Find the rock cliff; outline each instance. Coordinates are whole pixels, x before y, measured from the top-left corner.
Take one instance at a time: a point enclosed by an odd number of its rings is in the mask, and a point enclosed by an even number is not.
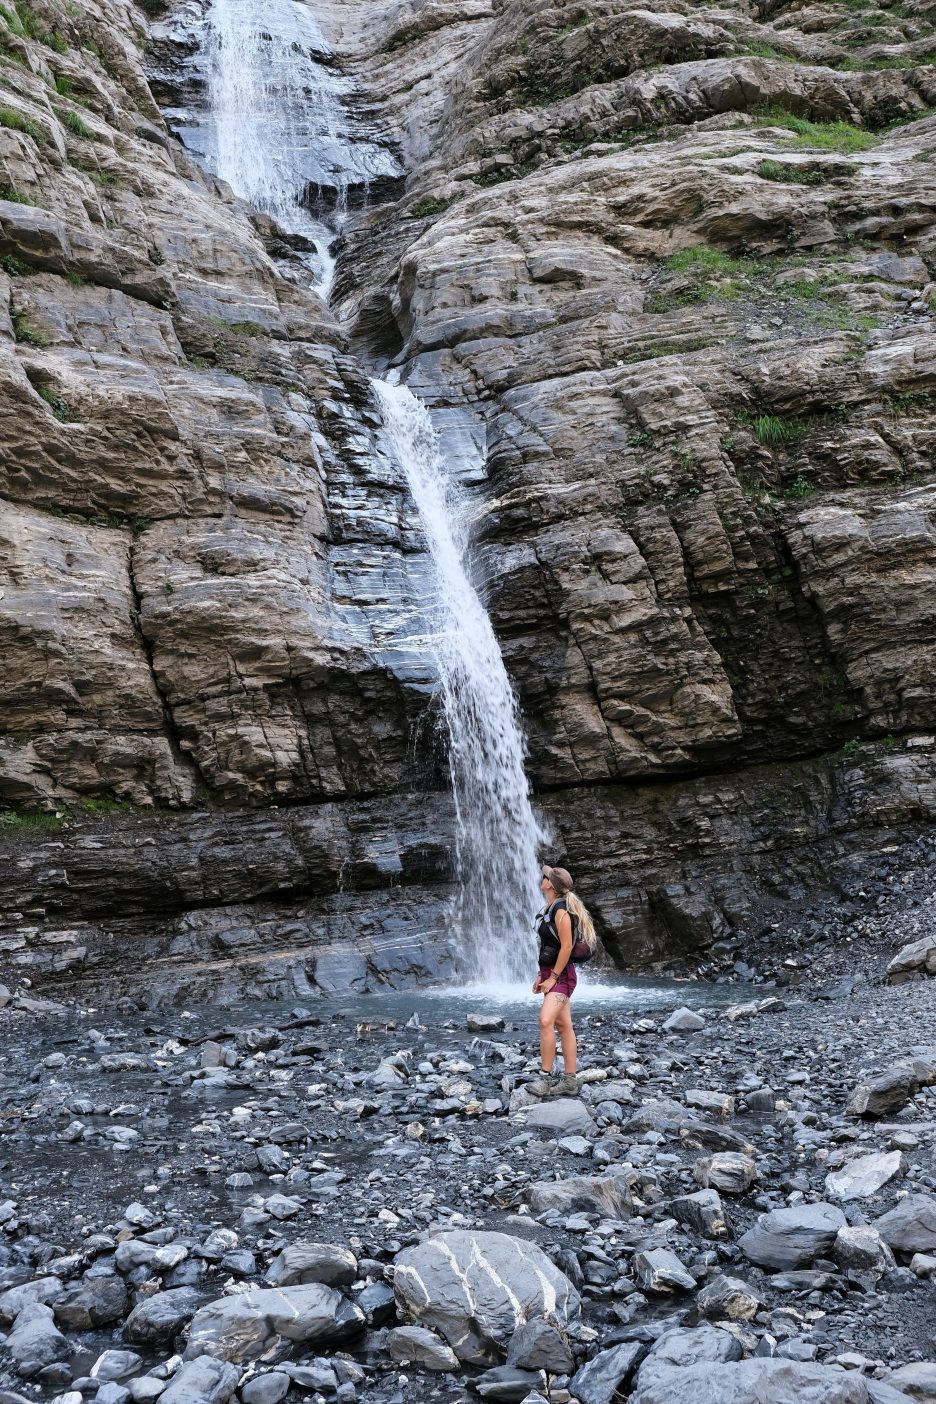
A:
[[[114,975],[130,961],[162,988],[270,992],[405,979],[450,969],[446,916],[452,819],[426,661],[387,634],[390,616],[419,608],[421,544],[401,476],[383,449],[367,372],[390,361],[436,412],[454,454],[466,430],[486,446],[487,475],[471,484],[486,599],[522,709],[534,791],[617,959],[641,963],[744,929],[765,901],[795,900],[851,881],[855,861],[936,821],[936,183],[936,16],[931,5],[626,4],[619,0],[314,4],[356,123],[407,175],[351,192],[331,309],[303,284],[296,241],[206,172],[179,138],[204,126],[204,5],[42,0],[0,8],[0,823],[0,938],[13,972],[49,984]],[[326,214],[337,196],[320,183],[309,195]]]

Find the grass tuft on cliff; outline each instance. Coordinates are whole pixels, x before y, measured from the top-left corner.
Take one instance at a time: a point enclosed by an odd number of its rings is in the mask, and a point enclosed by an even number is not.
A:
[[[22,310],[17,308],[11,308],[10,315],[16,342],[32,346],[41,349],[48,347],[49,339],[44,333],[27,321]]]
[[[80,418],[71,408],[66,401],[48,386],[38,386],[37,393],[49,406],[53,415],[60,423],[69,424],[80,422]]]
[[[34,199],[24,192],[11,185],[0,186],[0,200],[28,206],[38,206],[39,202]]]
[[[16,111],[4,106],[0,106],[0,127],[21,132],[29,136],[38,144],[43,144],[46,140],[46,135],[38,123]]]
[[[779,183],[810,185],[821,185],[830,180],[855,173],[858,168],[851,165],[836,164],[833,168],[828,169],[815,165],[804,166],[784,163],[769,159],[760,162],[756,170],[757,175],[762,179]]]
[[[690,273],[711,276],[731,276],[737,273],[741,266],[739,260],[719,250],[704,246],[697,246],[674,253],[665,260],[664,265],[667,272]]]
[[[784,109],[770,109],[759,115],[758,125],[782,127],[797,135],[799,145],[824,150],[846,153],[866,151],[877,145],[877,139],[872,133],[846,122],[815,122],[799,117]]]
[[[806,431],[805,426],[776,415],[767,414],[756,417],[750,422],[750,426],[759,442],[766,447],[780,447],[793,443],[802,438]]]
[[[58,830],[62,824],[61,815],[38,812],[20,812],[8,811],[0,811],[0,833],[25,829],[33,829]]]

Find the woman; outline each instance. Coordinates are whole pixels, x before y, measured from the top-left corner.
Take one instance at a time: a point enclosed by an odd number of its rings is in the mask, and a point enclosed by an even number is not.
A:
[[[571,958],[576,937],[594,950],[596,938],[593,923],[584,905],[572,892],[573,880],[567,869],[545,866],[542,870],[541,889],[547,905],[537,918],[537,928],[540,941],[539,974],[532,987],[534,994],[541,993],[544,997],[539,1019],[541,1063],[541,1078],[529,1085],[528,1091],[538,1096],[548,1095],[554,1091],[560,1095],[576,1095],[578,1090],[576,1077],[577,1043],[571,1016],[571,997],[577,982],[577,974]],[[553,1080],[557,1033],[561,1044],[565,1076],[557,1085]],[[573,936],[573,918],[579,930]]]

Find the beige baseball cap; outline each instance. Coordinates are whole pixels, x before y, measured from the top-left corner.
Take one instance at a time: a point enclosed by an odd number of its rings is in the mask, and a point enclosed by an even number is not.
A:
[[[542,869],[543,876],[547,878],[558,893],[562,894],[572,889],[574,884],[571,874],[565,868],[544,865]]]

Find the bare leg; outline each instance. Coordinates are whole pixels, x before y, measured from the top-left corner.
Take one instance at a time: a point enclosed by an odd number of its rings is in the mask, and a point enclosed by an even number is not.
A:
[[[571,1002],[567,997],[557,996],[562,1002],[556,1016],[556,1024],[560,1039],[564,1066],[564,1070],[567,1076],[574,1076],[576,1072],[577,1060],[577,1041],[572,1021]]]
[[[544,996],[539,1016],[539,1028],[541,1059],[541,1065],[544,1072],[551,1072],[555,1063],[556,1051],[556,1025],[560,1007],[564,997],[548,994]]]

